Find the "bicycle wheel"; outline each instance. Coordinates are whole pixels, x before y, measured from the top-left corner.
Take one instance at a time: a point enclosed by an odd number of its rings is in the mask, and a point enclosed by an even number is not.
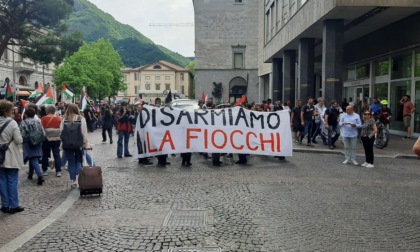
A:
[[[377,123],[377,125],[378,131],[377,131],[375,140],[374,144],[376,148],[381,149],[385,148],[387,146],[389,139],[389,132],[387,128],[381,123]]]

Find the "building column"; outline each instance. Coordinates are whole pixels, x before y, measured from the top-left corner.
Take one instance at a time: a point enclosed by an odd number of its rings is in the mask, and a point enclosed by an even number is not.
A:
[[[273,97],[273,72],[269,74],[269,97],[265,97],[264,99],[271,98]]]
[[[322,84],[323,82],[322,92],[325,99],[325,104],[330,104],[331,100],[335,100],[340,103],[342,99],[343,82],[342,78],[343,74],[343,69],[344,47],[343,43],[344,39],[344,20],[325,20],[323,27],[323,35],[322,68]]]
[[[264,87],[265,85],[263,76],[261,76],[259,77],[258,92],[258,103],[262,103],[261,102],[264,96]]]
[[[283,61],[284,59],[283,66],[283,94],[282,101],[284,105],[289,100],[291,100],[293,105],[295,102],[295,97],[296,75],[296,51],[294,50],[285,50],[283,54]]]
[[[308,97],[313,97],[315,94],[315,78],[314,74],[315,62],[315,53],[314,51],[315,43],[313,38],[302,38],[299,42],[299,78],[300,98],[305,102]]]
[[[273,60],[273,86],[273,96],[271,96],[272,102],[274,102],[282,99],[283,91],[283,60],[280,58],[276,58],[274,59]]]

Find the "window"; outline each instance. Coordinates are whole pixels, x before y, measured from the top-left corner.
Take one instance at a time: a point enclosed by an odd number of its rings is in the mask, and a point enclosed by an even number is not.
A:
[[[146,81],[147,80],[150,80],[150,76],[145,76]]]
[[[128,81],[128,77],[127,74],[124,74],[124,81],[127,82]]]
[[[181,81],[184,81],[184,73],[181,73],[180,75]]]
[[[160,65],[154,65],[153,69],[158,69],[156,70],[162,69]]]
[[[146,85],[145,83],[145,88],[146,90],[150,90],[151,88],[151,84],[147,83]]]
[[[346,75],[345,73],[345,78],[346,82],[348,80],[355,80],[356,78],[356,72],[354,67],[350,67],[352,68],[347,68],[345,71]]]
[[[155,84],[155,90],[160,90],[160,84]]]
[[[412,58],[410,53],[409,55],[404,55],[393,57],[392,62],[392,66],[391,79],[398,79],[407,78],[411,77]]]
[[[389,75],[389,60],[380,60],[375,62],[375,76],[380,76]]]
[[[170,76],[165,76],[165,80],[170,80]]]
[[[242,0],[235,0],[235,3],[242,3]]]
[[[420,51],[416,51],[415,56],[415,76],[418,77],[420,76]],[[420,111],[416,111],[416,113],[418,112]]]
[[[370,66],[371,65],[368,64],[364,65],[356,67],[356,77],[357,79],[361,79],[368,78],[370,75]]]
[[[243,54],[241,53],[234,53],[234,69],[242,69],[243,67]]]
[[[170,84],[165,84],[165,90],[171,90]]]
[[[138,73],[135,73],[134,76],[134,77],[137,82],[138,78]]]
[[[139,89],[138,91],[138,86],[135,86],[135,94],[139,94],[138,93]]]
[[[181,93],[184,94],[185,94],[185,91],[184,86],[181,86]]]

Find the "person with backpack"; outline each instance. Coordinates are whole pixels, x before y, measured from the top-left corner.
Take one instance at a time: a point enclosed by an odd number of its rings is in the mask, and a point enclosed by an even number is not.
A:
[[[22,155],[19,148],[23,141],[18,124],[12,119],[13,113],[13,105],[10,101],[2,100],[0,102],[0,144],[3,148],[4,154],[3,159],[0,165],[0,186],[1,212],[13,214],[19,212],[24,211],[23,207],[19,206],[18,182],[19,170],[22,166]]]
[[[68,163],[68,169],[71,182],[71,187],[76,189],[77,185],[76,175],[78,175],[82,165],[82,159],[83,157],[82,152],[83,148],[90,149],[87,136],[88,136],[88,133],[86,121],[80,114],[78,106],[75,104],[69,104],[60,125],[61,134],[60,136],[62,143],[62,147],[64,154],[67,159]]]
[[[39,158],[43,157],[42,148],[42,143],[45,137],[45,132],[43,128],[40,120],[35,119],[36,112],[34,108],[28,105],[25,110],[25,114],[26,118],[21,123],[20,128],[23,140],[23,147],[22,145],[23,153],[23,157],[24,163],[29,162],[29,170],[28,179],[32,181],[34,170],[38,177],[38,185],[42,185],[44,181],[43,174],[39,164]]]
[[[106,142],[107,141],[106,134],[107,132],[111,145],[113,142],[112,136],[113,120],[112,111],[108,108],[106,108],[102,117],[102,142]]]
[[[55,115],[56,109],[54,105],[48,105],[45,107],[47,115],[41,118],[41,122],[46,134],[46,137],[42,145],[43,153],[42,164],[42,168],[44,175],[47,174],[48,169],[49,165],[49,158],[51,157],[50,153],[53,153],[54,160],[54,164],[57,177],[61,177],[61,166],[60,147],[61,143],[60,134],[61,117]]]
[[[129,114],[124,106],[119,112],[119,117],[117,126],[118,134],[117,158],[122,158],[123,152],[125,157],[132,157],[132,156],[129,151],[128,147],[130,134],[132,133],[132,126],[129,120]],[[124,148],[123,145],[123,140],[124,142]]]

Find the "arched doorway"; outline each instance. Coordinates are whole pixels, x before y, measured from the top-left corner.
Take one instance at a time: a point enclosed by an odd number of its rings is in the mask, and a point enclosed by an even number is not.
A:
[[[19,78],[19,85],[24,86],[26,86],[27,82],[26,77],[22,76],[21,76]]]
[[[234,103],[247,93],[247,82],[244,78],[240,77],[235,77],[230,81],[229,88],[229,101],[230,103]]]

